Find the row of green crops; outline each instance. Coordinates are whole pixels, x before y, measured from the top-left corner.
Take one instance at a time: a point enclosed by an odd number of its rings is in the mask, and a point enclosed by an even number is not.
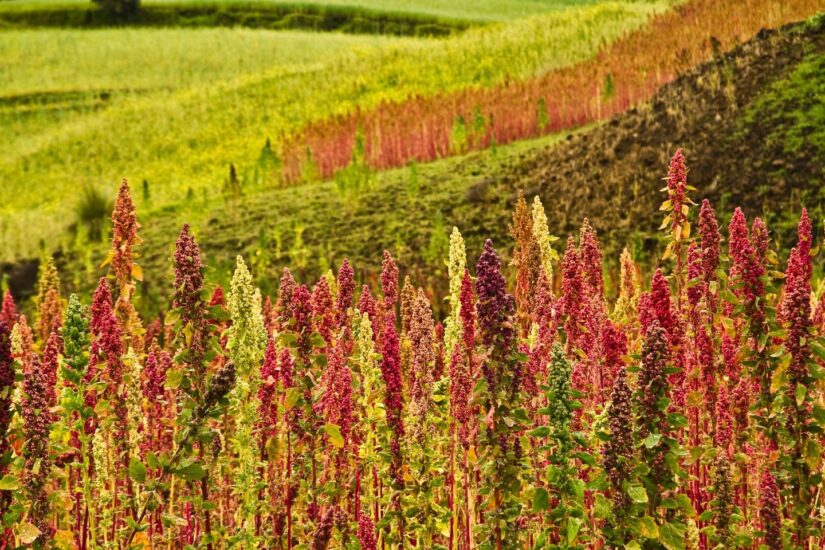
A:
[[[517,199],[510,228],[515,250],[507,267],[489,239],[480,251],[467,249],[459,228],[453,228],[446,257],[447,296],[429,294],[414,276],[402,277],[393,255],[383,252],[380,280],[365,285],[347,260],[312,283],[283,270],[276,293],[262,293],[240,255],[227,289],[213,284],[190,225],[183,225],[174,244],[166,305],[160,317],[140,318],[140,226],[128,182],[122,181],[112,215],[112,247],[93,295],[63,297],[61,275],[50,258],[41,265],[36,302],[23,313],[7,291],[0,307],[0,531],[7,546],[64,549],[213,548],[508,550],[534,549],[771,550],[821,548],[825,540],[825,512],[821,505],[825,419],[825,292],[814,273],[821,273],[821,222],[800,211],[794,248],[779,248],[765,223],[737,208],[724,228],[712,206],[688,182],[683,152],[677,149],[667,170],[660,210],[666,250],[654,272],[643,271],[626,249],[615,273],[605,270],[600,240],[588,221],[564,245],[548,233],[548,211],[539,200]],[[607,277],[620,282],[617,300],[606,298]]]

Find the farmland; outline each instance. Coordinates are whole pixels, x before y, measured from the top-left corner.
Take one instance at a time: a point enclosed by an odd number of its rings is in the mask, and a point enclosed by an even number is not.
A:
[[[37,121],[37,132],[29,132],[8,144],[0,171],[4,185],[0,195],[3,211],[15,214],[2,230],[4,259],[35,255],[39,239],[65,236],[66,220],[72,219],[72,204],[62,200],[68,190],[91,185],[99,187],[121,174],[150,182],[153,208],[181,205],[189,193],[220,201],[222,185],[232,163],[242,172],[251,171],[268,137],[276,154],[283,138],[310,122],[389,102],[466,88],[489,86],[510,79],[523,79],[580,61],[595,53],[600,45],[645,22],[647,15],[664,7],[661,3],[644,4],[612,4],[580,8],[514,22],[509,25],[470,31],[448,41],[404,42],[396,46],[359,52],[357,57],[336,62],[333,55],[318,60],[325,67],[304,71],[279,70],[276,66],[264,72],[156,94],[113,94],[101,109],[97,99],[55,118],[50,110],[46,121]],[[24,98],[4,107],[3,127],[21,128],[19,117],[33,109]],[[53,31],[42,31],[32,38],[44,52],[56,50]],[[49,186],[39,186],[37,208],[25,191],[30,181],[49,181]],[[188,31],[179,37],[185,43],[191,37]],[[416,63],[421,56],[427,56],[427,65]],[[9,31],[11,37],[31,31]],[[136,45],[149,44],[148,40],[138,40]]]
[[[0,307],[0,550],[272,549],[277,550],[601,550],[806,550],[825,547],[825,438],[825,168],[825,4],[818,0],[478,1],[472,8],[444,0],[148,1],[129,13],[74,0],[6,0],[0,11]]]

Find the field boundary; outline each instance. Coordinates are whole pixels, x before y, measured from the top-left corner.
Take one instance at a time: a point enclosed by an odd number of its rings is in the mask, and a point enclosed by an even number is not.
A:
[[[342,6],[319,6],[300,4],[272,4],[251,2],[227,4],[198,3],[150,4],[142,6],[138,13],[126,16],[113,17],[92,5],[54,5],[42,7],[0,8],[0,29],[51,28],[169,27],[240,27],[279,30],[307,30],[321,32],[339,32],[355,34],[379,34],[403,36],[441,37],[461,32],[469,27],[485,24],[479,22],[382,11]]]

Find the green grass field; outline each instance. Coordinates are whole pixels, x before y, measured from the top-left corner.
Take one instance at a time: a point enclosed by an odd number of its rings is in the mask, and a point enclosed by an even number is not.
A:
[[[600,46],[643,24],[651,13],[668,8],[670,1],[614,3],[572,8],[472,30],[448,39],[432,40],[303,33],[269,33],[265,31],[124,29],[97,31],[4,31],[0,35],[3,80],[0,89],[0,130],[8,138],[0,165],[0,225],[1,259],[35,256],[41,239],[71,238],[65,230],[75,221],[74,208],[85,186],[111,190],[120,177],[149,182],[152,202],[140,205],[145,216],[180,208],[194,196],[213,204],[219,200],[230,162],[243,171],[254,163],[265,141],[270,137],[276,150],[279,138],[308,122],[385,101],[398,101],[415,94],[426,95],[537,75],[591,57]],[[35,70],[26,68],[30,51],[39,59]],[[163,37],[164,53],[152,46]],[[130,71],[130,63],[139,63],[140,70]],[[249,189],[250,194],[267,189]]]

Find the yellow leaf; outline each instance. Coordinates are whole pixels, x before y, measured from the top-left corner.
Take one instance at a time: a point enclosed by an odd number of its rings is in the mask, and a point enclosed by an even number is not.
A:
[[[143,272],[141,266],[135,263],[133,263],[131,273],[133,279],[137,281],[143,281]]]
[[[32,543],[40,536],[41,532],[36,526],[32,524],[27,522],[19,526],[17,532],[20,539],[22,543],[27,545]]]
[[[476,464],[478,461],[478,457],[477,455],[474,447],[470,447],[467,452],[467,459],[470,464]]]
[[[58,550],[77,550],[77,545],[75,544],[73,532],[68,530],[57,530],[54,535],[53,541]]]

